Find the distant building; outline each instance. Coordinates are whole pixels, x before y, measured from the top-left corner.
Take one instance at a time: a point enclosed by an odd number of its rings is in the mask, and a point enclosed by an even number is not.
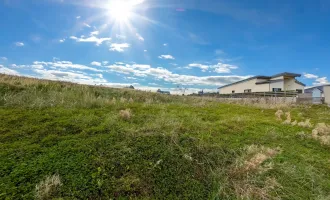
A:
[[[134,90],[135,89],[133,85],[131,85],[128,87],[125,88],[132,89]]]
[[[324,97],[325,99],[325,93],[324,91],[326,87],[330,87],[330,85],[323,85],[319,86],[309,87],[305,89],[305,93],[312,94],[313,102],[314,103],[321,103],[321,101]],[[330,95],[329,93],[328,95]]]
[[[158,88],[157,93],[166,94],[170,95],[170,92],[168,91],[162,91],[160,88],[159,90]]]
[[[277,92],[292,91],[300,93],[303,93],[305,85],[297,80],[296,81],[296,77],[300,77],[302,75],[298,74],[285,72],[283,73],[277,74],[273,76],[256,76],[240,81],[230,84],[218,88],[220,94],[230,94],[241,93],[262,92]]]

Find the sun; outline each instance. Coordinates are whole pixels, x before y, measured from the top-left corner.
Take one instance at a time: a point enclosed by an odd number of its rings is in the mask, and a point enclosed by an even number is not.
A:
[[[113,2],[109,3],[108,8],[110,16],[116,20],[117,21],[121,22],[128,21],[131,17],[132,16],[133,4],[126,0],[119,0],[115,1],[111,1]]]

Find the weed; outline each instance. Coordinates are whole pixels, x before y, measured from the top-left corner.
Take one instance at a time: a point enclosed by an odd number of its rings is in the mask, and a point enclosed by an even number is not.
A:
[[[281,110],[278,110],[275,114],[275,115],[278,121],[279,119],[281,122],[282,118],[282,115],[285,113]]]
[[[57,174],[55,174],[51,176],[48,176],[42,181],[38,184],[37,184],[35,188],[36,192],[36,198],[43,200],[55,198],[59,188],[62,184],[60,178],[61,177]]]
[[[120,110],[119,115],[122,119],[126,120],[130,120],[132,116],[131,110],[129,109],[125,109],[127,110]]]

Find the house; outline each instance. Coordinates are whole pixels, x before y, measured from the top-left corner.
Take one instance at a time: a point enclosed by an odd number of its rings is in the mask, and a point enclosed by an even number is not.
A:
[[[166,94],[170,95],[170,92],[168,91],[163,91],[159,89],[158,88],[157,93]]]
[[[296,77],[301,77],[301,74],[298,74],[285,72],[271,76],[256,76],[240,81],[220,87],[218,88],[220,94],[228,94],[241,93],[262,92],[278,92],[289,91],[293,92],[303,93],[305,85],[297,80]]]
[[[319,86],[309,87],[305,89],[305,93],[310,94],[312,94],[313,102],[314,103],[321,103],[323,98],[325,98],[325,91],[324,91],[326,87],[330,87],[330,85],[323,85]]]

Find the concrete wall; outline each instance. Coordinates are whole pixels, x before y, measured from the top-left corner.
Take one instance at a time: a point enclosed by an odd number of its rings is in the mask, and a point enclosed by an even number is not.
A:
[[[330,104],[330,86],[324,86],[324,91],[325,103]]]

